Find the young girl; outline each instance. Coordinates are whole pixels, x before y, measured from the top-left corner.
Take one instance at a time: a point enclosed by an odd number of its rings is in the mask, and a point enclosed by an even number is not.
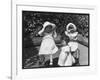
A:
[[[41,31],[39,31],[39,35],[43,35],[43,37],[39,51],[39,55],[49,55],[50,57],[50,65],[54,64],[53,63],[52,54],[56,53],[58,50],[58,48],[55,43],[54,38],[55,34],[54,36],[55,32],[55,26],[56,28],[55,24],[51,23],[47,21],[43,24],[43,27]],[[45,63],[45,60],[44,61]]]
[[[61,51],[59,56],[58,63],[59,66],[72,66],[72,65],[75,61],[72,56],[70,51],[70,47],[68,46],[68,42],[69,40],[65,38],[63,38],[62,43]],[[65,37],[67,36],[62,36]]]
[[[79,52],[77,38],[78,38],[77,35],[78,37],[77,26],[76,28],[75,24],[71,23],[69,23],[66,27],[65,35],[68,36],[70,40],[68,44],[71,50],[71,53],[75,60],[75,63],[72,65],[79,64],[79,54],[80,56]]]
[[[78,31],[77,33],[76,31],[76,27],[73,23],[69,23],[66,27],[65,35],[67,35],[64,37],[69,37],[69,42],[68,39],[64,39],[63,42],[63,47],[61,48],[61,52],[59,56],[58,65],[61,66],[72,66],[75,62],[75,58],[73,56],[74,52],[76,52],[78,48],[78,43],[76,42],[77,38]],[[73,51],[73,55],[72,53]]]

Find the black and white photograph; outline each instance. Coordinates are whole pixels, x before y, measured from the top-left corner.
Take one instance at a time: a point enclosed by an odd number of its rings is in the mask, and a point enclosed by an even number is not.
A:
[[[14,80],[22,80],[45,79],[69,79],[70,77],[74,79],[75,76],[79,77],[79,79],[83,79],[84,75],[88,75],[96,73],[97,70],[98,72],[97,65],[97,48],[96,44],[98,39],[97,38],[96,30],[97,28],[97,22],[96,18],[97,16],[96,7],[87,5],[79,5],[69,4],[66,0],[65,4],[61,4],[61,2],[57,3],[58,1],[54,2],[54,0],[50,3],[46,2],[35,2],[32,0],[13,0],[12,4],[11,21],[11,79]]]
[[[46,68],[50,68],[67,67],[65,68],[72,67],[80,67],[89,66],[90,60],[89,62],[90,57],[89,48],[89,28],[90,30],[89,21],[90,21],[89,18],[90,15],[86,13],[77,13],[61,12],[57,12],[39,11],[31,11],[23,10],[22,13],[22,69]]]

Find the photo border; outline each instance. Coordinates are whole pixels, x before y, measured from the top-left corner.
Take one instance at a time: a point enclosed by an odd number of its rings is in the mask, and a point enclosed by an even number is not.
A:
[[[17,59],[18,58],[18,54],[17,53],[19,53],[17,52],[18,49],[17,49],[18,48],[18,44],[17,45],[18,41],[17,41],[17,38],[18,38],[18,33],[17,33],[18,32],[18,29],[17,29],[17,24],[16,24],[16,57],[17,57],[16,59],[16,77],[18,75],[18,72],[17,71],[18,71],[18,67],[17,68],[18,60]],[[89,45],[88,51],[89,53],[88,53],[88,56],[89,58],[88,59],[89,59],[88,63],[89,62],[89,66],[90,66],[90,29],[89,29],[89,39],[88,39],[89,40],[89,43],[88,43]],[[13,68],[13,62],[12,62],[13,58],[12,59],[13,56],[12,53],[14,52],[12,51],[12,46],[11,46],[11,50],[12,52],[11,52],[11,75],[13,75],[13,69],[12,69]],[[19,6],[19,5],[21,6],[24,6],[19,4],[16,5],[16,23],[17,23],[17,6]],[[88,10],[95,10],[93,8],[79,8],[79,9],[88,9]],[[12,41],[13,41],[13,36],[11,35],[11,45],[13,45]],[[13,30],[11,25],[11,34],[13,33]],[[11,16],[11,22],[13,22],[12,19],[13,16]],[[89,14],[89,20],[90,20],[90,14]],[[89,21],[89,27],[90,27],[90,21]],[[10,12],[13,14],[13,11]],[[44,6],[44,7],[48,7],[48,6]],[[54,6],[50,6],[50,7],[54,7]],[[65,8],[65,7],[61,7],[61,8]],[[79,66],[75,66],[75,67],[79,67]],[[31,5],[31,6],[34,6],[34,5]],[[43,6],[40,6],[40,7],[43,7]],[[75,9],[75,8],[72,8],[72,9]],[[66,7],[67,9],[68,7]],[[77,10],[78,8],[76,8]],[[56,68],[58,68],[57,66]],[[11,24],[13,24],[11,23]],[[29,6],[29,5],[28,5]],[[38,5],[37,5],[38,6]],[[59,7],[58,7],[59,8]],[[69,7],[70,8],[70,7]],[[22,30],[23,30],[23,29]],[[83,66],[83,65],[82,65]],[[65,66],[66,67],[66,66]],[[13,78],[12,78],[13,79]]]

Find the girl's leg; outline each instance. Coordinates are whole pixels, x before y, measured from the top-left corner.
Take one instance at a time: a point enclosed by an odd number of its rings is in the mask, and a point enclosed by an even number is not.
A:
[[[53,65],[53,61],[52,54],[50,54],[50,65]]]

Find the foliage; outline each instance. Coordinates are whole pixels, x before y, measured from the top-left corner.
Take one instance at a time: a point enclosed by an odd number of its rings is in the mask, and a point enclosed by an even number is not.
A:
[[[49,21],[56,24],[57,28],[57,33],[58,33],[62,34],[64,31],[67,24],[71,22],[75,24],[77,27],[78,32],[83,35],[85,36],[88,32],[89,22],[89,15],[87,14],[83,14],[69,13],[54,13],[50,12],[52,13],[48,12],[37,12],[27,11],[23,11],[23,23],[24,33],[26,37],[28,34],[31,34],[31,36],[37,36],[38,31],[42,28],[42,26],[45,21]]]

